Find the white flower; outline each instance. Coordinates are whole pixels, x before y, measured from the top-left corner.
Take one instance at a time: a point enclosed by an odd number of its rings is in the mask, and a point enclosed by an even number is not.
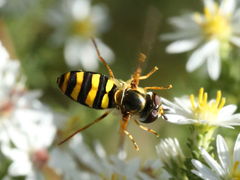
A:
[[[183,164],[185,157],[182,151],[178,141],[176,138],[167,138],[162,140],[161,140],[159,144],[156,147],[157,152],[160,159],[165,165],[165,166],[169,168],[173,168],[175,167],[174,165],[180,166],[183,165]]]
[[[79,133],[66,145],[61,148],[63,149],[54,149],[51,153],[51,157],[49,165],[55,169],[61,175],[66,179],[72,180],[79,179],[89,180],[96,179],[130,179],[134,180],[141,179],[152,180],[157,178],[160,179],[167,179],[162,177],[168,177],[166,172],[162,174],[162,164],[158,161],[152,161],[147,163],[142,167],[139,159],[133,159],[127,162],[123,159],[119,159],[116,155],[109,156],[105,151],[101,144],[97,142],[94,147],[94,152],[84,143],[83,138]]]
[[[219,78],[220,73],[221,69],[221,59],[224,55],[229,53],[229,49],[230,43],[240,48],[240,38],[239,34],[240,24],[240,16],[239,9],[236,8],[236,0],[221,0],[219,5],[213,0],[204,0],[204,14],[196,13],[179,17],[172,18],[170,21],[171,24],[176,27],[177,31],[176,33],[171,33],[161,37],[164,39],[172,40],[176,40],[168,46],[166,50],[169,53],[180,53],[188,51],[194,50],[191,55],[186,65],[187,72],[191,72],[199,67],[205,62],[207,63],[207,67],[208,73],[211,79],[215,80]]]
[[[24,112],[22,111],[17,117],[19,120],[16,122],[8,121],[4,123],[4,129],[2,128],[1,136],[7,134],[9,138],[9,141],[2,142],[1,150],[3,154],[7,157],[12,160],[12,162],[8,170],[10,176],[26,176],[28,180],[35,179],[42,174],[37,170],[40,169],[47,164],[49,158],[48,149],[52,142],[55,136],[56,129],[53,123],[53,115],[50,111],[40,110],[27,110]]]
[[[236,180],[240,178],[240,169],[239,165],[240,159],[240,134],[239,134],[236,140],[233,152],[233,154],[231,154],[225,141],[222,136],[218,135],[216,145],[217,149],[218,161],[215,160],[206,150],[202,149],[201,148],[201,153],[203,158],[207,164],[207,166],[201,162],[197,160],[192,160],[193,165],[196,169],[192,170],[192,172],[201,178],[207,180],[214,180],[231,179]]]
[[[109,26],[109,20],[107,14],[107,9],[102,5],[91,5],[91,0],[62,0],[61,6],[58,11],[51,11],[50,14],[49,24],[56,27],[56,32],[54,35],[55,42],[65,43],[64,54],[67,65],[71,67],[75,67],[81,65],[85,70],[94,71],[98,68],[99,62],[96,51],[90,39],[92,37],[96,37],[100,36],[103,32],[107,30]],[[105,58],[108,63],[112,61],[114,57],[114,55],[111,49],[99,39],[96,39],[98,47],[102,56]]]
[[[192,124],[208,126],[212,127],[219,126],[230,128],[234,128],[231,126],[236,126],[240,125],[240,113],[234,114],[238,106],[232,104],[224,106],[226,99],[222,97],[221,91],[218,91],[217,94],[216,99],[211,99],[213,100],[208,101],[208,95],[202,87],[199,91],[198,99],[196,100],[193,94],[189,98],[185,97],[180,99],[181,98],[174,98],[175,102],[173,103],[165,99],[162,99],[164,104],[170,109],[166,113],[169,122],[180,124]]]

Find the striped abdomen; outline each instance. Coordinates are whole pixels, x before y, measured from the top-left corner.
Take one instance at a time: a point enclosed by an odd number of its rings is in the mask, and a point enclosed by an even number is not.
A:
[[[117,87],[116,86],[113,81],[106,76],[104,75],[92,72],[75,71],[71,71],[64,74],[60,76],[57,80],[59,87],[63,93],[72,99],[82,104],[92,108],[98,109],[113,108],[115,107],[114,98],[114,94]]]

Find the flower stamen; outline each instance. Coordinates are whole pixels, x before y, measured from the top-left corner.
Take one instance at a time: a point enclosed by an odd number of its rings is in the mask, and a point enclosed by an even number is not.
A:
[[[195,98],[193,94],[190,95],[190,100],[192,108],[193,109],[195,109],[196,108],[195,103]]]
[[[237,162],[234,162],[232,170],[232,174],[231,172],[233,180],[240,180],[240,172],[238,170],[239,165],[239,161],[235,161]]]
[[[222,98],[221,102],[218,107],[218,109],[222,109],[226,102],[226,98]]]
[[[191,107],[195,118],[199,120],[213,121],[216,120],[219,112],[223,107],[226,101],[226,99],[222,97],[222,95],[221,91],[217,91],[216,100],[212,100],[208,102],[208,93],[206,92],[204,92],[204,88],[200,88],[198,96],[198,102],[195,102],[195,98],[193,94],[191,95],[190,96]]]

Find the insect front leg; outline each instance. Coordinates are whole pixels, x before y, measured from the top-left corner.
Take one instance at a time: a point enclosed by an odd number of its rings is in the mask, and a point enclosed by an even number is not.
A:
[[[157,136],[155,137],[159,137],[160,136],[157,132],[152,129],[149,128],[142,125],[136,120],[134,118],[135,123],[139,126],[139,128],[143,129],[143,130],[151,133],[155,135]]]
[[[158,86],[148,87],[144,87],[145,90],[164,90],[171,89],[173,86],[171,84],[166,87]]]

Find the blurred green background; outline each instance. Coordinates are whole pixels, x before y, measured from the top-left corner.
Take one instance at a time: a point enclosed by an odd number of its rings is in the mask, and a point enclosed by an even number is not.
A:
[[[160,41],[160,34],[174,31],[169,25],[167,21],[169,17],[180,15],[185,12],[198,11],[202,9],[201,1],[185,0],[133,0],[129,1],[115,0],[95,0],[91,4],[104,4],[108,10],[110,24],[110,28],[99,37],[105,43],[112,49],[115,54],[115,61],[110,65],[117,78],[124,80],[129,79],[136,66],[137,54],[142,50],[143,36],[144,32],[150,28],[154,27],[154,24],[148,27],[147,19],[152,7],[158,12],[158,16],[154,17],[159,23],[156,23],[157,33],[154,35],[149,34],[149,40],[154,37],[154,41],[151,45],[147,60],[143,70],[143,74],[149,72],[154,66],[158,66],[159,70],[150,78],[141,82],[141,86],[166,86],[172,83],[173,89],[164,91],[156,91],[161,96],[170,99],[176,96],[187,95],[193,93],[197,94],[199,87],[206,87],[210,92],[210,97],[215,97],[216,89],[222,89],[224,96],[230,97],[230,102],[238,103],[231,98],[228,83],[222,83],[221,79],[216,82],[210,81],[206,75],[199,77],[203,70],[202,69],[190,74],[186,72],[185,67],[187,58],[187,54],[168,55],[165,51],[165,47],[169,42]],[[27,82],[29,89],[41,89],[43,92],[42,100],[58,112],[68,116],[72,117],[74,128],[79,128],[93,120],[104,112],[87,108],[72,101],[63,95],[58,89],[56,82],[57,76],[69,70],[74,70],[66,65],[63,54],[63,44],[57,46],[52,40],[52,36],[56,30],[46,21],[49,17],[49,11],[58,7],[61,1],[57,0],[9,0],[0,10],[1,14],[0,37],[3,42],[10,52],[11,56],[21,60],[23,72],[27,77]],[[119,123],[121,116],[114,112],[110,117],[83,132],[86,141],[91,145],[93,141],[100,140],[108,152],[111,154],[116,152],[117,146]],[[140,152],[136,153],[131,142],[127,138],[127,150],[133,157],[140,156],[145,159],[149,159],[156,156],[155,145],[160,141],[152,135],[143,131],[131,123],[129,126],[129,130],[135,138],[140,147]],[[160,134],[160,138],[167,137],[172,137],[185,138],[187,126],[179,126],[168,123],[161,119],[159,120],[147,126],[156,130]],[[101,64],[98,73],[108,74],[105,67]]]

